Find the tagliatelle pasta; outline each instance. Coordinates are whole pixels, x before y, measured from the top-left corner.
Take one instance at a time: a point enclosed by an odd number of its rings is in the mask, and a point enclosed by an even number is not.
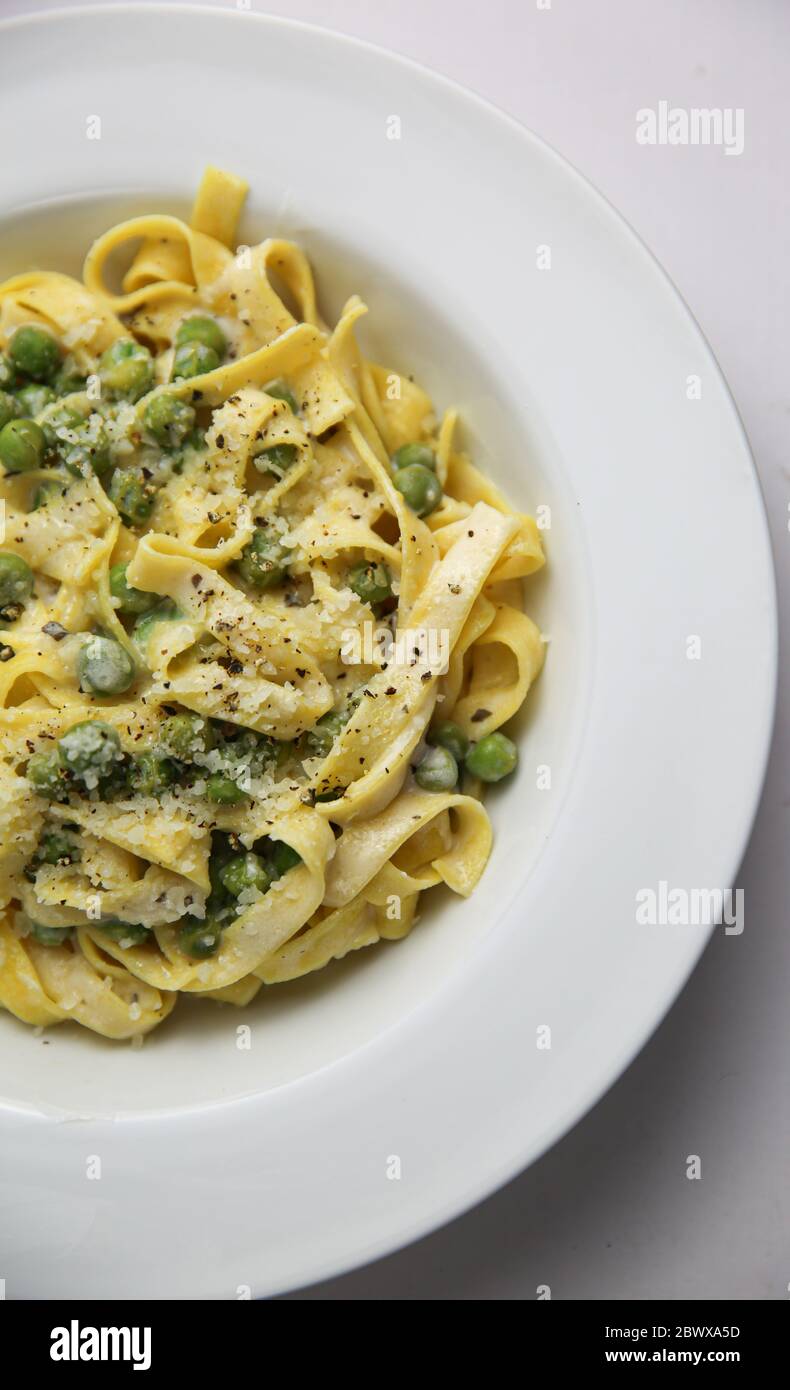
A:
[[[355,335],[367,307],[353,296],[332,330],[320,318],[311,269],[300,247],[278,239],[234,250],[246,184],[211,167],[203,178],[190,223],[159,213],[119,224],[90,247],[82,283],[52,272],[27,272],[0,285],[0,493],[6,517],[0,552],[0,1004],[27,1024],[44,1026],[71,1019],[109,1038],[132,1038],[158,1026],[183,992],[243,1008],[263,991],[381,940],[398,940],[414,926],[420,894],[441,882],[465,896],[485,869],[493,835],[480,790],[513,772],[518,753],[501,728],[519,710],[543,664],[541,632],[521,609],[520,581],[545,563],[535,520],[518,513],[457,447],[454,411],[437,423],[429,397],[411,379],[364,359]]]

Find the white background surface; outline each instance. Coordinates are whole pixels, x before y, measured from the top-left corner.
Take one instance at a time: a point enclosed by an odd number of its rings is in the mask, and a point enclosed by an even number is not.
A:
[[[675,280],[714,348],[742,414],[756,458],[771,523],[784,628],[790,568],[790,430],[790,288],[786,144],[790,83],[790,4],[778,0],[554,0],[546,11],[533,0],[490,0],[482,7],[460,0],[289,0],[268,4],[252,2],[250,8],[320,23],[405,53],[478,91],[538,132],[592,180],[635,227]],[[372,1266],[290,1297],[301,1298],[534,1298],[537,1285],[550,1284],[553,1298],[788,1298],[790,1291],[790,1007],[790,938],[788,932],[790,761],[787,732],[788,667],[786,650],[781,663],[778,727],[762,806],[738,883],[745,890],[746,928],[741,938],[717,933],[685,992],[649,1046],[599,1106],[531,1170],[473,1212],[419,1243]],[[664,100],[681,107],[743,107],[746,150],[736,158],[715,147],[642,147],[634,139],[636,111]],[[741,564],[737,535],[721,537],[722,574]],[[690,1183],[685,1175],[687,1154],[701,1155],[703,1180]],[[20,13],[45,7],[0,0],[0,14]]]

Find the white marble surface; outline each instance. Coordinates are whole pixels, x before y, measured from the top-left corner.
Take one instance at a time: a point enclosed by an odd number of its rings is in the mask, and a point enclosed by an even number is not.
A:
[[[634,226],[673,277],[718,355],[749,433],[766,499],[774,546],[783,626],[787,624],[790,565],[790,268],[786,137],[790,84],[790,6],[782,0],[566,0],[497,0],[476,7],[461,0],[283,0],[269,5],[252,0],[250,7],[345,31],[409,55],[476,90],[537,131],[591,179]],[[291,1296],[295,1298],[533,1299],[537,1284],[550,1284],[554,1298],[687,1298],[786,1299],[790,1294],[790,944],[788,658],[782,652],[777,732],[760,812],[738,882],[746,892],[746,929],[740,938],[717,934],[685,992],[639,1059],[594,1111],[531,1170],[451,1226],[374,1265]],[[642,147],[635,141],[635,112],[664,100],[680,107],[744,108],[745,149],[729,158],[722,147]],[[739,564],[737,537],[721,537],[722,572]],[[0,0],[2,15],[64,6]],[[687,1181],[684,1161],[689,1153],[702,1155],[703,1180]]]

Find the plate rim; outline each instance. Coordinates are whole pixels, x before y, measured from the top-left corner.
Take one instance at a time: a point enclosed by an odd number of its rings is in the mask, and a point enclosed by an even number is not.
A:
[[[635,248],[659,273],[664,287],[686,319],[701,348],[703,360],[720,385],[748,462],[771,582],[766,598],[770,639],[766,680],[770,685],[770,708],[759,737],[760,747],[748,808],[741,817],[738,856],[723,880],[730,886],[737,876],[751,836],[764,785],[776,723],[778,684],[778,614],[776,573],[762,485],[747,432],[735,400],[710,343],[669,273],[641,236],[600,189],[568,159],[540,135],[476,91],[410,57],[364,39],[301,20],[249,10],[241,17],[272,27],[301,31],[415,71],[438,87],[447,89],[508,125],[522,139],[549,154],[557,167],[572,177],[605,211],[608,223],[625,230]],[[607,1080],[593,1086],[583,1111],[571,1105],[572,1114],[563,1113],[539,1138],[524,1146],[525,1153],[509,1155],[471,1177],[461,1195],[456,1191],[444,1207],[404,1227],[394,1239],[388,1232],[341,1258],[330,1254],[316,1259],[298,1282],[272,1283],[265,1291],[270,1294],[296,1288],[343,1273],[399,1249],[450,1222],[499,1189],[543,1155],[589,1113],[628,1068],[670,1012],[687,983],[715,929],[711,928],[697,941],[673,973],[673,982],[660,1008],[618,1053]],[[68,19],[133,16],[150,18],[158,13],[186,20],[190,14],[221,16],[227,24],[239,16],[212,5],[158,3],[153,5],[82,5],[13,16],[0,20],[0,33]],[[245,1100],[234,1099],[211,1106],[182,1110],[160,1117],[166,1128],[231,1107],[245,1107]],[[123,1127],[153,1121],[132,1116],[122,1121]],[[300,1088],[313,1078],[307,1077],[279,1089]],[[492,937],[481,944],[483,952],[494,950]],[[266,1103],[266,1095],[255,1097],[256,1103]],[[0,1106],[0,1120],[10,1112]],[[365,1053],[372,1044],[366,1044],[359,1051]]]

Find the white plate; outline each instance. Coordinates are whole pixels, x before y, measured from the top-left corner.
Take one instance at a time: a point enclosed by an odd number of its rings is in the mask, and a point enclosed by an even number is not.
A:
[[[187,207],[205,161],[232,167],[253,185],[244,239],[273,231],[300,239],[313,259],[328,311],[355,289],[370,303],[370,350],[424,380],[440,405],[460,405],[474,454],[524,507],[551,506],[548,571],[528,589],[530,609],[552,637],[547,666],[524,717],[519,778],[490,799],[497,840],[493,860],[474,898],[434,903],[413,935],[268,995],[248,1013],[185,1007],[139,1052],[61,1028],[40,1039],[4,1014],[0,1022],[0,1268],[8,1296],[233,1297],[242,1285],[258,1296],[320,1278],[387,1252],[461,1212],[540,1154],[586,1111],[626,1066],[670,1005],[706,943],[704,927],[638,927],[634,896],[641,887],[726,887],[736,873],[757,804],[769,742],[775,686],[776,622],[771,560],[760,493],[743,430],[717,366],[682,301],[648,252],[601,196],[541,141],[477,98],[406,61],[335,35],[249,13],[135,7],[53,14],[1,26],[0,128],[15,132],[0,188],[0,275],[34,262],[76,268],[90,237],[125,210]],[[253,1022],[252,1050],[236,1049],[238,1022]],[[552,790],[536,789],[537,766],[551,765]],[[536,247],[551,246],[552,269],[537,269]],[[687,659],[688,636],[701,637],[702,659]],[[90,116],[101,116],[101,140],[85,138]],[[540,1026],[551,1026],[551,1050],[535,1045]],[[701,379],[702,399],[686,398],[690,376]],[[101,1179],[86,1176],[89,1156],[101,1158]],[[391,116],[401,118],[401,139],[387,139]]]

